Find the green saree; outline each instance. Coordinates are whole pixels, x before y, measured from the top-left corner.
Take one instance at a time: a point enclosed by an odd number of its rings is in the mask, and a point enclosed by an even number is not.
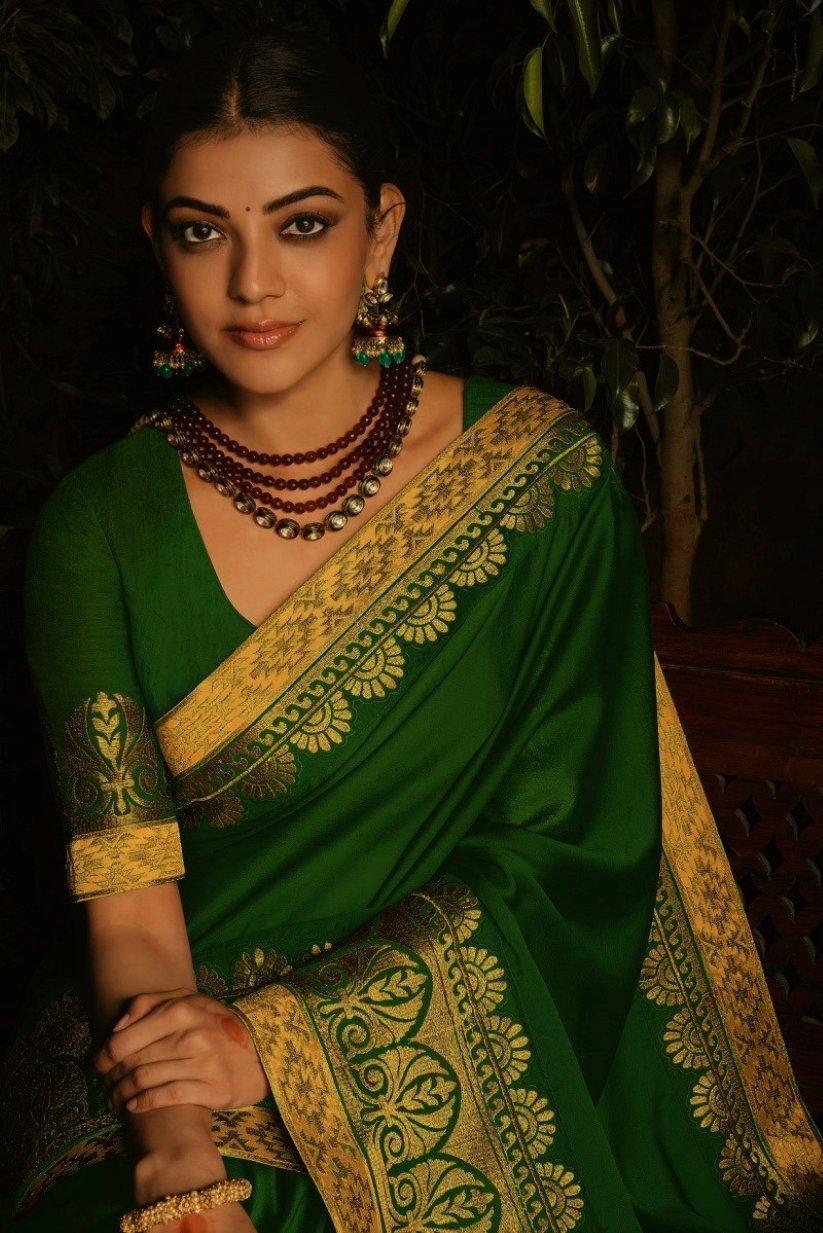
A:
[[[273,1093],[253,1108],[214,1110],[213,1133],[231,1176],[248,1175],[255,1188],[247,1208],[257,1229],[282,1233],[515,1233],[693,1233],[822,1229],[823,1144],[799,1095],[743,908],[651,643],[648,584],[638,521],[602,442],[575,409],[531,387],[511,387],[474,375],[466,384],[464,430],[257,628],[231,606],[210,563],[187,500],[177,455],[159,431],[145,425],[83,463],[57,487],[34,529],[27,573],[27,647],[65,822],[67,877],[75,900],[177,878],[201,990],[232,1004],[249,1025]],[[27,1233],[111,1230],[133,1196],[122,1132],[87,1061],[90,1042],[77,950],[68,939],[33,979],[29,1008],[7,1058],[3,1097],[8,1227]]]

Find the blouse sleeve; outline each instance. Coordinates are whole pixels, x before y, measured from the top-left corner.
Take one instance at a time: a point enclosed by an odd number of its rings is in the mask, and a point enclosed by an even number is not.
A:
[[[24,627],[26,651],[47,750],[52,781],[61,810],[69,891],[74,902],[181,878],[184,870],[175,806],[154,729],[143,698],[131,651],[129,621],[119,570],[101,523],[82,485],[82,467],[62,479],[43,507],[29,541],[24,588]]]

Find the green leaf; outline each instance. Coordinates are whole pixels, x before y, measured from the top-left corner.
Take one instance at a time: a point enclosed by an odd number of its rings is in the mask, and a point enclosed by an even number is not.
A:
[[[545,47],[546,65],[554,90],[561,98],[565,96],[570,86],[574,71],[575,59],[571,41],[560,33],[558,36],[548,40]]]
[[[597,378],[591,365],[587,365],[580,371],[583,387],[583,409],[584,413],[588,412],[593,404],[597,390]]]
[[[664,409],[679,386],[679,369],[677,364],[667,353],[661,352],[660,360],[654,393],[654,405],[656,412]]]
[[[680,106],[680,126],[685,136],[686,150],[690,149],[692,143],[700,133],[702,125],[697,110],[694,98],[688,95],[678,94]]]
[[[12,43],[5,48],[5,54],[9,66],[20,79],[28,83],[30,79],[30,70],[27,61],[18,47]]]
[[[601,73],[601,52],[597,16],[597,0],[566,0],[572,21],[573,35],[577,52],[578,65],[582,74],[589,84],[591,94],[595,94]]]
[[[589,151],[586,157],[583,174],[584,181],[589,192],[593,194],[597,191],[601,177],[606,169],[610,167],[613,151],[613,142],[602,142]]]
[[[814,149],[808,141],[798,138],[787,138],[788,143],[794,153],[808,184],[814,206],[817,209],[823,187],[823,175]]]
[[[611,60],[618,46],[623,42],[622,35],[617,33],[611,33],[602,40],[601,47],[601,58],[602,66],[605,67]]]
[[[553,32],[557,33],[556,16],[551,0],[529,0],[532,6],[546,21]]]
[[[606,384],[613,399],[618,397],[621,393],[631,382],[637,372],[637,356],[634,347],[624,339],[607,339],[604,349],[602,369]]]
[[[523,95],[528,114],[537,130],[541,135],[545,136],[543,106],[542,46],[537,46],[530,51],[526,58],[523,73]]]
[[[112,112],[116,103],[116,94],[110,80],[102,73],[96,74],[96,81],[98,96],[98,102],[96,110],[97,115],[102,119],[106,119]]]
[[[679,103],[675,95],[667,93],[663,98],[657,110],[657,142],[660,146],[672,139],[678,128],[680,117]]]
[[[393,0],[381,26],[379,36],[384,58],[388,56],[389,45],[410,0]]]
[[[19,135],[19,128],[15,112],[6,105],[2,105],[0,109],[0,151],[6,152],[14,145]]]
[[[823,68],[823,21],[820,14],[816,12],[811,15],[810,22],[809,44],[805,66],[798,93],[802,93],[812,89],[818,84]]]
[[[656,90],[649,86],[643,86],[636,91],[629,104],[626,121],[629,127],[640,123],[651,115],[658,104],[659,96]]]
[[[659,53],[654,47],[647,45],[641,45],[634,53],[637,64],[651,85],[662,95],[668,89],[668,75],[665,64]]]
[[[619,425],[622,430],[627,430],[635,424],[640,410],[638,381],[635,376],[624,390],[622,390],[617,400],[618,420]]]
[[[651,155],[643,158],[633,173],[625,196],[644,184],[650,178],[654,171],[656,162],[656,158],[653,151]]]

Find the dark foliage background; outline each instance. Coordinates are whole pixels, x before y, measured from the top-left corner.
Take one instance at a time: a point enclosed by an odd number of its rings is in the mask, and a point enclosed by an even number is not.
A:
[[[163,287],[139,224],[138,174],[144,121],[159,78],[200,31],[276,17],[336,40],[368,66],[392,120],[397,180],[407,195],[408,210],[392,279],[407,337],[436,370],[482,373],[549,389],[583,407],[605,439],[615,441],[615,399],[606,372],[617,312],[597,300],[560,188],[564,158],[593,186],[582,207],[608,274],[623,272],[619,296],[646,336],[653,198],[621,144],[628,96],[643,86],[642,67],[652,51],[648,4],[608,5],[624,22],[626,56],[591,96],[574,64],[579,47],[559,15],[557,37],[547,37],[548,0],[418,0],[408,5],[385,56],[380,34],[389,0],[168,0],[4,0],[0,5],[1,145],[5,152],[0,183],[0,456],[4,657],[11,703],[0,717],[4,782],[11,800],[6,832],[16,899],[28,901],[6,954],[31,944],[32,919],[46,920],[60,898],[61,870],[44,858],[40,884],[25,883],[26,815],[43,810],[30,785],[44,782],[20,633],[20,589],[27,531],[54,482],[87,455],[122,434],[161,392],[149,364]],[[740,364],[722,370],[721,391],[703,425],[702,446],[711,514],[702,534],[692,581],[695,625],[754,615],[782,620],[803,640],[813,640],[823,628],[822,520],[823,498],[819,365],[819,168],[783,145],[767,165],[771,194],[746,276],[776,283],[787,269],[793,274],[783,300],[776,291],[759,317],[759,343]],[[805,4],[779,30],[769,69],[776,88],[764,124],[817,138],[820,91],[796,92],[799,78],[820,56],[820,22],[808,23],[816,4]],[[660,555],[660,519],[647,519],[648,444],[641,421],[619,424],[619,463],[644,523],[655,599]],[[546,141],[524,122],[523,61],[542,40],[549,130]],[[753,173],[751,147],[718,174],[711,198],[717,208]],[[697,64],[714,4],[677,5]],[[723,312],[744,313],[750,291],[732,280]],[[657,356],[649,356],[649,383],[658,376]],[[749,39],[757,39],[756,13],[750,13]]]

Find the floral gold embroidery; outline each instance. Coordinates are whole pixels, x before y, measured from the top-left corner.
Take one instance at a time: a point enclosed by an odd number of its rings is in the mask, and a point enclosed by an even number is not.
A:
[[[497,528],[492,528],[481,541],[453,572],[452,579],[455,585],[464,587],[481,584],[498,575],[507,560],[507,545],[505,539]]]
[[[535,1157],[542,1155],[552,1144],[556,1128],[554,1113],[545,1097],[530,1089],[514,1088],[511,1092],[511,1098],[520,1132]]]
[[[565,491],[579,491],[585,487],[590,487],[594,478],[600,474],[601,457],[602,453],[599,440],[589,435],[561,455],[553,475],[555,483]]]
[[[567,1232],[580,1223],[585,1204],[580,1183],[563,1162],[545,1158],[556,1136],[556,1117],[546,1096],[523,1084],[532,1054],[528,1035],[506,1006],[507,978],[499,959],[475,936],[483,925],[482,909],[467,885],[438,879],[382,913],[359,937],[269,986],[240,997],[233,1005],[248,1023],[288,1128],[341,1232],[393,1229],[461,1228],[476,1233],[528,1229]],[[317,1151],[316,1124],[329,1128],[322,1153]]]
[[[346,683],[346,689],[351,695],[365,699],[384,698],[392,691],[396,689],[404,674],[404,656],[396,638],[390,636],[383,644],[370,653],[366,654],[354,669]]]
[[[203,800],[195,800],[183,806],[179,813],[179,821],[182,826],[191,828],[206,824],[216,827],[233,826],[244,814],[244,800],[256,801],[275,798],[286,792],[296,777],[296,763],[293,751],[288,746],[281,746],[273,752],[269,758],[253,767],[232,788]]]
[[[184,870],[175,808],[152,726],[144,708],[123,693],[101,691],[77,705],[64,725],[62,749],[49,733],[50,761],[64,816],[67,833],[66,864],[70,892],[76,901],[179,878]]]
[[[352,722],[352,714],[349,704],[342,691],[338,690],[333,693],[321,704],[312,708],[312,712],[292,735],[291,740],[296,747],[310,753],[327,752],[335,745],[341,743],[351,730]]]
[[[397,633],[407,641],[421,645],[427,642],[433,642],[443,634],[448,632],[450,624],[456,620],[457,610],[456,598],[451,587],[443,584],[415,606],[414,612],[398,626]]]
[[[74,710],[65,725],[63,754],[59,761],[59,777],[64,807],[72,835],[85,834],[123,825],[145,825],[174,818],[174,803],[168,790],[152,727],[144,708],[122,693],[109,694],[102,691],[80,703]]]

